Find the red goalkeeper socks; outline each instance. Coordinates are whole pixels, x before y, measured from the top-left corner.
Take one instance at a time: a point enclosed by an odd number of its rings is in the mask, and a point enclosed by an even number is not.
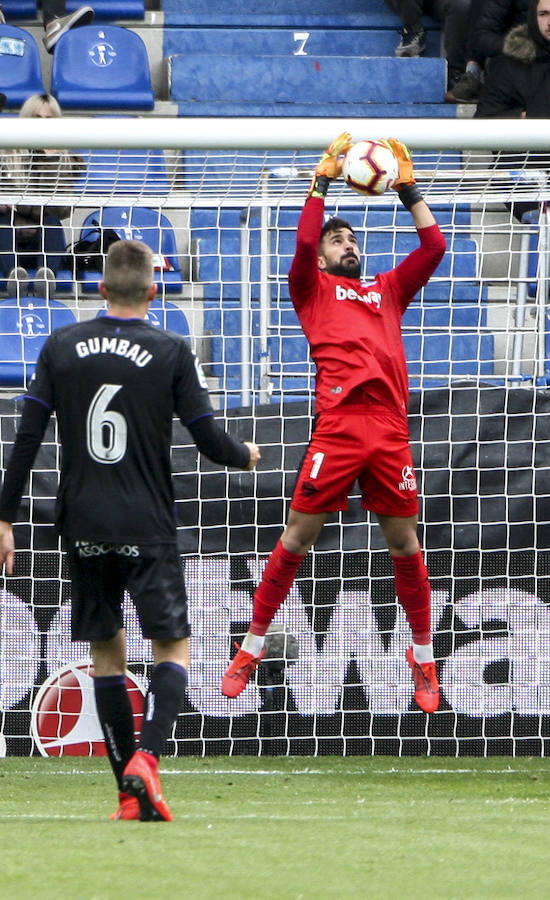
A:
[[[264,636],[276,613],[286,597],[296,576],[299,567],[305,556],[294,554],[286,550],[279,539],[269,558],[263,574],[262,581],[258,586],[254,596],[253,615],[249,630],[252,634]]]
[[[427,570],[420,548],[415,556],[391,556],[394,568],[395,591],[405,612],[412,631],[413,641],[416,645],[430,644],[431,640],[430,601],[431,592]]]

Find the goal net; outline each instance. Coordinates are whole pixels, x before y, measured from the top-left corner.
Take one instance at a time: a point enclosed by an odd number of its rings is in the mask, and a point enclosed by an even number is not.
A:
[[[550,707],[549,505],[550,431],[548,316],[547,122],[212,120],[7,120],[0,147],[27,149],[20,181],[0,180],[0,230],[11,235],[0,254],[26,271],[12,283],[0,268],[0,448],[5,468],[19,418],[20,399],[45,336],[56,325],[101,315],[104,306],[97,289],[108,239],[142,239],[154,248],[158,293],[149,320],[185,335],[203,362],[217,414],[233,435],[262,444],[262,461],[256,473],[228,472],[198,458],[187,430],[174,423],[173,460],[177,523],[193,632],[188,693],[167,750],[168,754],[348,754],[545,755]],[[365,518],[354,493],[345,512],[329,520],[275,620],[257,680],[232,702],[220,695],[219,684],[233,645],[247,629],[255,586],[284,524],[295,475],[312,427],[314,368],[289,298],[287,279],[299,216],[319,152],[345,127],[357,139],[396,135],[412,147],[417,180],[447,239],[448,251],[438,270],[404,315],[403,332],[411,385],[410,429],[421,502],[419,533],[431,576],[434,638],[442,689],[441,709],[429,717],[417,710],[405,655],[410,633],[395,593],[389,556],[374,518]],[[53,419],[32,475],[15,530],[18,552],[14,577],[4,579],[0,596],[0,754],[101,753],[101,737],[94,713],[87,647],[69,641],[70,583],[52,524],[60,451]],[[327,214],[346,217],[360,239],[366,279],[391,268],[418,244],[412,220],[393,193],[367,200],[336,181],[327,194]],[[56,227],[55,212],[65,206],[62,224],[66,251],[55,269],[55,287],[41,285],[18,237],[14,209],[34,208],[36,230],[43,236]],[[146,684],[153,656],[126,598],[129,671],[138,687]],[[76,178],[36,151],[61,146],[84,160]],[[48,266],[49,256],[41,245],[38,263]]]

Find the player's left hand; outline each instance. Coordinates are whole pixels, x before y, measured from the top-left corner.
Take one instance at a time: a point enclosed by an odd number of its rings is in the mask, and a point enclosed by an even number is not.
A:
[[[11,524],[4,521],[0,521],[0,570],[5,565],[6,573],[10,575],[13,573],[14,553],[15,547],[14,542],[13,529]]]
[[[405,144],[394,138],[388,138],[385,142],[391,149],[398,162],[399,170],[399,175],[392,186],[394,190],[398,191],[406,185],[411,185],[416,183],[411,153]]]
[[[338,178],[341,174],[345,155],[353,144],[351,134],[347,132],[343,132],[336,138],[331,143],[322,156],[316,168],[315,173],[316,176],[324,176],[332,180]]]
[[[261,454],[259,446],[256,443],[244,441],[244,445],[248,447],[250,454],[250,459],[245,471],[250,471],[255,468],[261,458]]]

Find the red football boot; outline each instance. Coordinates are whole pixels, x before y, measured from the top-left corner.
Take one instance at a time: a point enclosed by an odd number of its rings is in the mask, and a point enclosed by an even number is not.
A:
[[[415,700],[418,706],[426,713],[432,713],[438,709],[440,701],[439,683],[436,668],[435,662],[423,663],[417,663],[414,658],[412,646],[407,651],[406,655],[407,661],[412,671],[415,687]]]
[[[119,805],[116,811],[109,816],[110,820],[140,820],[140,809],[138,801],[135,797],[129,795],[123,792],[119,792]]]
[[[265,654],[265,648],[263,648],[257,657],[250,653],[241,649],[239,645],[235,642],[235,647],[237,647],[237,653],[226,670],[222,679],[221,686],[221,691],[226,697],[235,698],[243,691]]]
[[[158,763],[156,758],[147,753],[138,750],[129,761],[123,773],[122,780],[122,788],[124,792],[139,802],[140,813],[139,817],[141,821],[171,821],[173,817],[170,810],[163,797],[158,770]]]

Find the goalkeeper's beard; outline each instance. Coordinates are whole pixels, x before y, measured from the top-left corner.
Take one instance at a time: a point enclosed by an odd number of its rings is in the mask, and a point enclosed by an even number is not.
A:
[[[353,278],[359,278],[361,274],[361,262],[355,257],[350,256],[344,258],[341,262],[330,267],[327,267],[327,272],[332,275]]]

